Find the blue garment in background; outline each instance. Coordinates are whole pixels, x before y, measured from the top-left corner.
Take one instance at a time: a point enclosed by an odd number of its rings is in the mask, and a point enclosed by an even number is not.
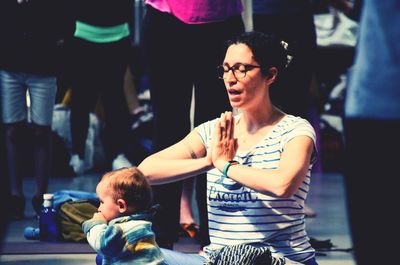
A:
[[[356,56],[354,66],[350,74],[350,80],[346,98],[345,110],[347,118],[400,119],[400,90],[399,86],[400,76],[400,44],[399,46],[400,34],[399,28],[400,26],[400,5],[398,1],[369,1],[363,1],[364,8],[361,15],[359,38]]]
[[[64,202],[72,200],[72,201],[85,200],[90,200],[99,203],[99,199],[96,193],[83,191],[75,190],[61,190],[54,192],[54,206],[57,210]]]

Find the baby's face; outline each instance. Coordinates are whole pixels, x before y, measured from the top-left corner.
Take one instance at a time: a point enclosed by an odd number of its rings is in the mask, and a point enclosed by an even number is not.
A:
[[[108,188],[107,190],[108,185],[108,181],[104,180],[106,181],[102,181],[97,185],[96,192],[98,196],[100,201],[100,205],[98,209],[99,213],[100,211],[104,217],[107,221],[107,222],[121,215],[120,211],[119,206],[112,196],[112,192]]]

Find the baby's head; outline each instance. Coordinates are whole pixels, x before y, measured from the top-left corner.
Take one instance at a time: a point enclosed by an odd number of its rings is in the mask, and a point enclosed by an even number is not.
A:
[[[138,168],[134,167],[123,168],[105,173],[102,177],[96,188],[96,192],[100,200],[99,212],[109,221],[117,217],[128,215],[145,210],[150,208],[152,200],[152,193],[151,186]]]

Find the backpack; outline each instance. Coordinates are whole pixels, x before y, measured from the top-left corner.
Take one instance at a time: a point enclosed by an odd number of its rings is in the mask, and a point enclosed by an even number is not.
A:
[[[65,241],[80,242],[86,242],[86,236],[81,227],[82,223],[87,220],[92,218],[94,213],[98,211],[98,201],[89,200],[85,199],[86,200],[75,200],[77,201],[70,200],[62,203],[58,211],[58,219],[59,228],[61,239]]]

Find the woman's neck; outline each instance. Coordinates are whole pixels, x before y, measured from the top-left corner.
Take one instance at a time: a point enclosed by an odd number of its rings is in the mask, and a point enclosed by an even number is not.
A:
[[[258,130],[267,126],[273,125],[277,123],[284,114],[283,112],[274,106],[273,105],[269,105],[269,107],[261,109],[262,110],[259,109],[255,111],[243,111],[242,114],[242,119],[243,124],[242,124],[246,129],[248,133],[254,133],[258,131]]]

